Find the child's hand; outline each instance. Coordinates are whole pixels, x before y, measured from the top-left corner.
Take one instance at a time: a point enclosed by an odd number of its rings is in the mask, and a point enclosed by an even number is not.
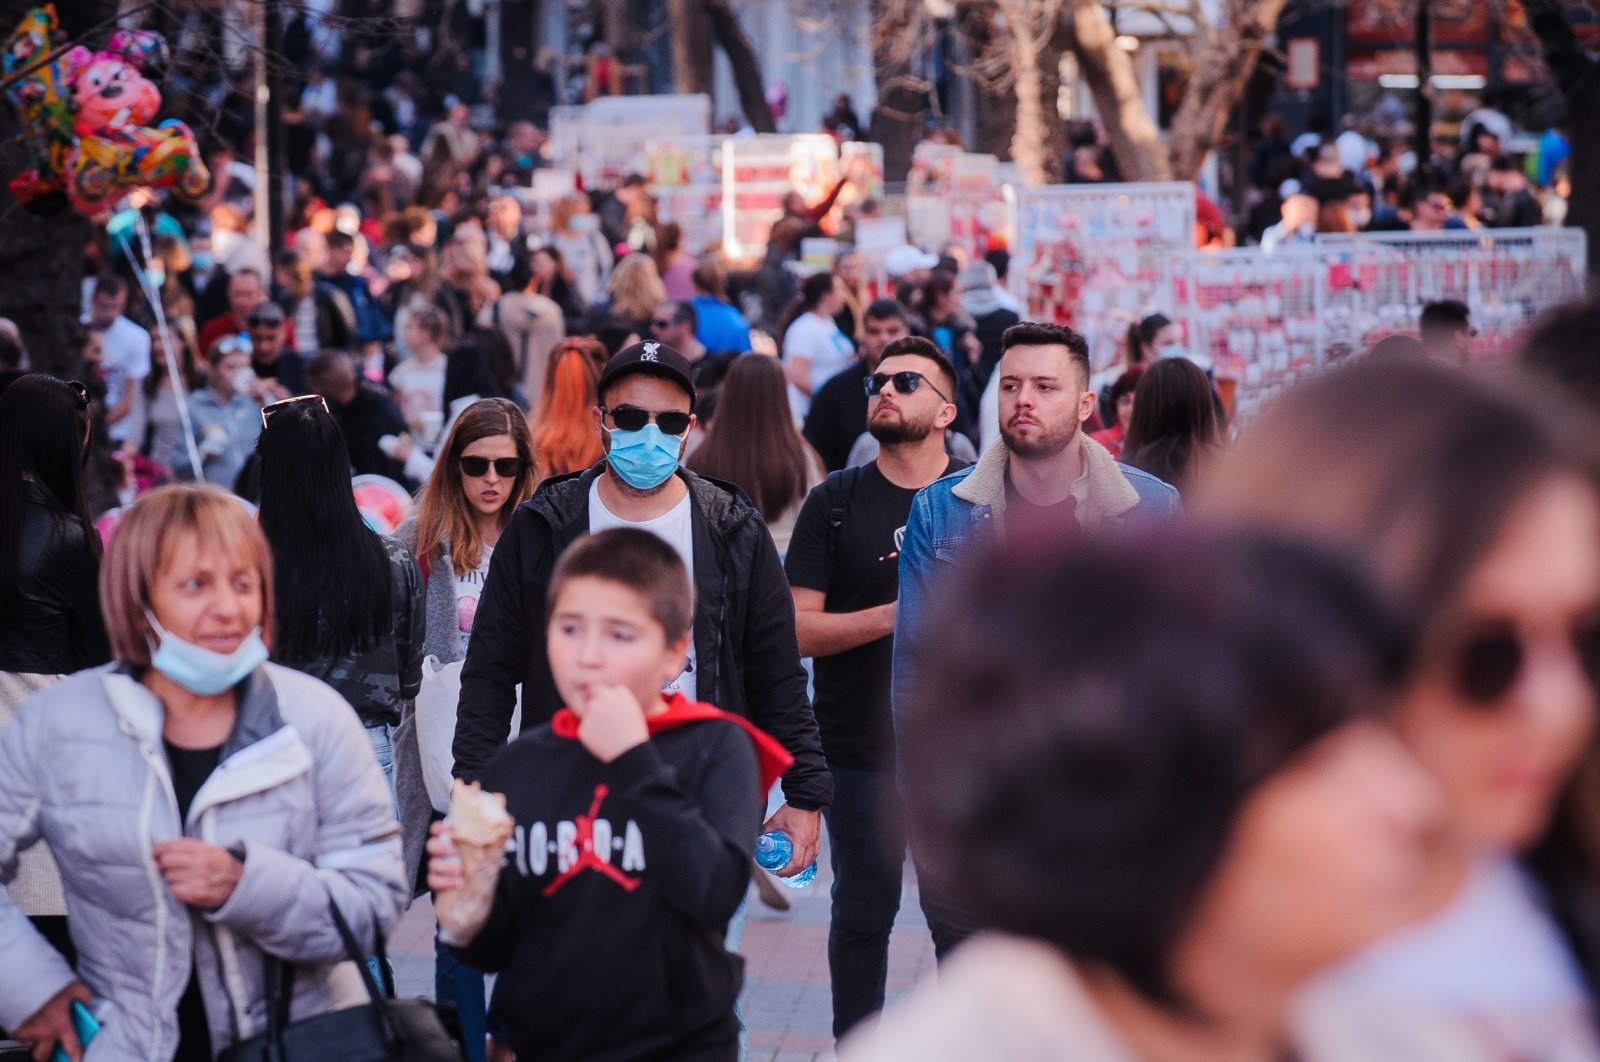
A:
[[[428,868],[427,883],[430,890],[436,893],[450,892],[461,888],[465,882],[464,867],[453,842],[449,827],[443,820],[432,824],[430,831],[431,835],[425,846],[430,858]]]
[[[596,685],[589,688],[587,706],[582,715],[578,732],[579,739],[587,750],[603,763],[609,763],[633,748],[646,742],[649,736],[643,709],[631,692],[622,686]]]

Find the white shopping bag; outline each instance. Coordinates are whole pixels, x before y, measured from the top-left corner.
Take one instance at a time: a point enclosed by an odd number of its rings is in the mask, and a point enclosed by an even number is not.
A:
[[[448,813],[453,766],[453,743],[456,726],[463,662],[459,661],[441,665],[437,657],[431,655],[424,658],[422,683],[414,704],[418,745],[424,781],[432,804],[439,813]],[[512,717],[509,736],[512,741],[521,733],[521,684],[516,687],[517,700]]]

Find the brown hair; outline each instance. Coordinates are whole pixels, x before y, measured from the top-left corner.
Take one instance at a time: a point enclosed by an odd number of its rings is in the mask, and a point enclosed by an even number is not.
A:
[[[456,573],[475,571],[482,562],[484,544],[478,529],[475,512],[466,496],[459,460],[465,448],[484,438],[507,436],[512,439],[523,467],[509,490],[498,517],[499,528],[504,529],[518,505],[533,494],[541,478],[526,417],[512,401],[493,397],[472,403],[455,421],[419,497],[417,531],[417,553],[419,560],[436,558],[448,542],[450,565]]]
[[[1163,358],[1150,363],[1137,382],[1134,411],[1124,444],[1122,460],[1176,487],[1181,494],[1221,441],[1211,386],[1202,369],[1186,358]]]
[[[271,550],[255,519],[238,498],[217,487],[204,484],[172,484],[149,492],[127,510],[116,530],[100,572],[99,587],[103,615],[114,659],[141,669],[150,667],[152,631],[148,618],[151,584],[176,554],[182,536],[194,535],[196,546],[213,546],[256,567],[262,596],[261,635],[270,647],[274,628],[273,568]]]
[[[615,528],[578,539],[561,554],[551,575],[546,604],[547,623],[566,585],[575,578],[590,577],[621,585],[638,595],[652,618],[663,628],[667,643],[673,643],[691,630],[694,613],[693,587],[686,567],[677,550],[653,533],[633,528]]]
[[[533,437],[534,452],[541,466],[551,476],[588,469],[602,458],[603,449],[592,419],[592,410],[597,405],[600,368],[606,357],[605,348],[594,338],[576,337],[563,340],[553,349],[546,367],[545,381]]]
[[[802,436],[795,429],[782,366],[775,357],[749,353],[734,360],[720,386],[717,413],[701,445],[688,460],[687,467],[698,474],[719,478],[742,489],[769,523],[776,520],[806,493],[810,466],[820,463]]]

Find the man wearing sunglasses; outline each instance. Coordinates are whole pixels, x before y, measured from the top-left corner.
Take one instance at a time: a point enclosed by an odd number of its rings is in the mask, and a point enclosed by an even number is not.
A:
[[[796,611],[800,651],[815,660],[815,711],[836,793],[827,814],[835,880],[828,949],[836,1039],[882,1008],[885,999],[888,943],[900,903],[905,844],[897,817],[884,814],[894,804],[889,699],[901,536],[918,490],[967,464],[947,455],[942,437],[956,416],[956,369],[931,340],[908,336],[886,345],[874,371],[858,386],[867,402],[866,424],[881,450],[873,461],[834,472],[808,496],[798,517],[785,563]]]
[[[651,317],[650,328],[653,338],[678,351],[691,363],[699,362],[708,351],[696,337],[698,318],[693,302],[685,300],[668,300],[658,306]]]
[[[996,369],[999,395],[999,439],[985,451],[976,465],[934,483],[918,494],[909,516],[900,557],[899,593],[895,627],[891,709],[896,731],[914,697],[917,668],[926,635],[922,628],[930,593],[948,577],[948,567],[971,535],[988,538],[1052,527],[1105,532],[1168,521],[1180,511],[1176,490],[1152,476],[1116,462],[1105,448],[1084,435],[1083,426],[1097,406],[1098,396],[1091,388],[1087,341],[1069,328],[1025,321],[1008,329],[1002,337],[1003,354]],[[924,875],[922,902],[933,932],[936,952],[941,961],[970,931],[971,922],[928,889]]]
[[[695,617],[688,665],[667,689],[745,716],[783,744],[796,760],[783,779],[785,802],[765,827],[786,831],[795,841],[795,856],[779,875],[791,876],[808,867],[817,854],[821,812],[833,794],[796,644],[793,607],[776,550],[759,512],[735,490],[680,468],[685,440],[695,421],[691,365],[678,351],[656,340],[629,345],[609,360],[600,379],[595,420],[607,457],[589,470],[547,480],[515,513],[497,545],[481,595],[464,669],[454,745],[455,774],[470,780],[507,739],[519,682],[524,730],[547,723],[561,704],[544,651],[546,591],[555,559],[578,537],[617,526],[649,530],[677,548],[695,582]]]

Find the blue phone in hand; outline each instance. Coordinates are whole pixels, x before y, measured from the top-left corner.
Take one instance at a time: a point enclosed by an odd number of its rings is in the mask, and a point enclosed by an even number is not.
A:
[[[86,1049],[101,1027],[100,1023],[86,1005],[79,1001],[74,1001],[70,1009],[71,1020],[81,1047]],[[54,1051],[54,1062],[70,1062],[69,1056],[59,1045]]]

